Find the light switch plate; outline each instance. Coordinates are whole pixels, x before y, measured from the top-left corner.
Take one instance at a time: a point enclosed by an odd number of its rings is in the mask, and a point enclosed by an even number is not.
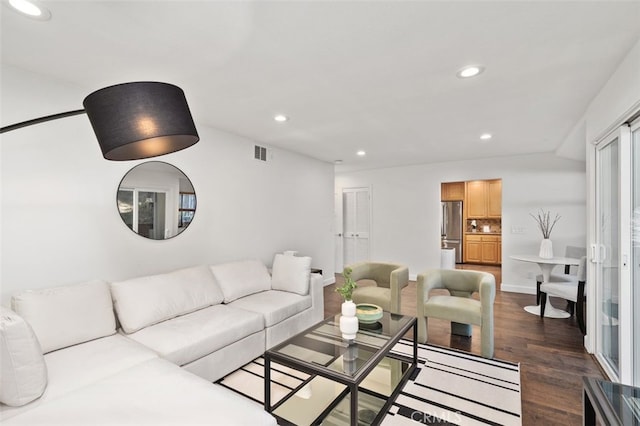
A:
[[[511,233],[514,234],[524,234],[527,228],[523,227],[512,226],[511,229]]]

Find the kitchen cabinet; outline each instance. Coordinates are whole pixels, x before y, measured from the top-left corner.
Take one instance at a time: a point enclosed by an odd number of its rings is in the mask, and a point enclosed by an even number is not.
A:
[[[470,181],[466,183],[466,194],[465,198],[467,210],[467,218],[487,218],[487,194],[485,181]]]
[[[482,244],[480,236],[466,236],[465,239],[464,253],[465,257],[464,262],[478,263],[482,263]]]
[[[501,264],[501,236],[495,235],[469,235],[468,233],[465,237],[465,262],[473,263],[492,264]]]
[[[501,218],[502,208],[501,200],[502,198],[502,189],[501,187],[502,181],[500,179],[496,180],[486,181],[487,189],[487,218]]]
[[[501,185],[501,179],[484,181],[484,180],[466,182],[465,189],[465,199],[467,218],[472,219],[497,218],[501,218],[501,200],[502,196]]]
[[[441,183],[441,201],[463,201],[465,197],[465,182],[451,182],[447,183]]]

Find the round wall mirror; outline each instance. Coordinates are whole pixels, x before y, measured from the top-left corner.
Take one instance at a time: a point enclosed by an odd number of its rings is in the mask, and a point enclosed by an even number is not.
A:
[[[149,239],[162,240],[174,237],[187,228],[194,218],[196,207],[196,195],[192,184],[188,177],[178,168],[168,163],[157,161],[152,161],[137,165],[127,172],[121,181],[117,192],[117,205],[118,211],[126,226],[139,235]]]

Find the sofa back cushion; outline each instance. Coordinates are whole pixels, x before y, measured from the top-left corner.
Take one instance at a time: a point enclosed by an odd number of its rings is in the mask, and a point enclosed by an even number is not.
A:
[[[98,338],[114,334],[116,330],[115,319],[110,291],[107,283],[103,281],[91,281],[85,283],[26,291],[13,296],[12,301],[13,310],[30,324],[41,345],[43,353],[45,353]]]
[[[245,260],[234,262],[215,265],[211,266],[211,270],[224,295],[224,303],[229,303],[239,298],[252,294],[271,289],[271,277],[265,265],[260,260]]]
[[[309,286],[311,262],[311,257],[300,257],[281,254],[275,254],[272,270],[272,289],[286,291],[303,295],[307,295],[309,291]]]
[[[169,273],[147,276],[111,283],[111,290],[117,315],[123,330],[127,333],[132,333],[148,326],[210,306],[221,303],[223,299],[223,294],[214,280],[212,273],[207,266],[197,266],[174,271]]]
[[[39,343],[32,329],[26,321],[14,312],[4,307],[0,307],[0,402],[10,406],[22,406],[40,397],[43,393],[47,384],[47,370],[42,351]]]

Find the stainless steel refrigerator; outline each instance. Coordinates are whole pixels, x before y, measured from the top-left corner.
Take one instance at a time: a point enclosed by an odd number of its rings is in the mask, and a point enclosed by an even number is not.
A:
[[[455,248],[455,253],[456,263],[462,263],[463,232],[462,215],[462,201],[448,201],[446,202],[441,202],[441,243],[443,247]]]

